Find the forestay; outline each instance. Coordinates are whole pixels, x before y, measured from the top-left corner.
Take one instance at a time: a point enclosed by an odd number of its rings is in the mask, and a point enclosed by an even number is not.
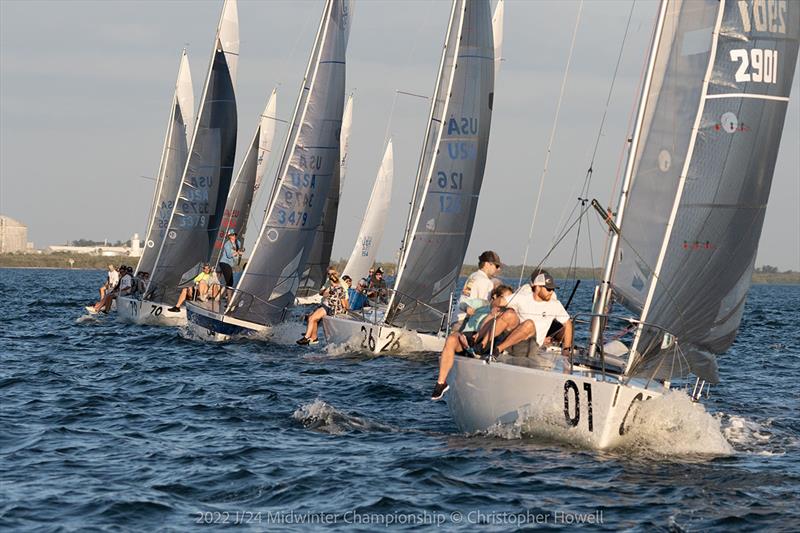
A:
[[[471,233],[485,166],[491,118],[494,78],[494,51],[491,9],[488,0],[455,0],[453,7],[420,161],[407,231],[395,286],[386,322],[392,325],[425,332],[438,331],[450,304],[450,297],[459,274]]]
[[[227,233],[231,230],[236,232],[239,238],[243,243],[254,195],[259,189],[268,164],[276,129],[276,90],[273,90],[264,111],[260,116],[255,133],[243,160],[236,178],[231,185],[226,204],[220,229],[217,235],[210,261],[213,265],[218,262]]]
[[[209,71],[205,84],[189,155],[176,201],[149,286],[147,299],[175,305],[180,290],[177,286],[183,274],[197,264],[208,260],[220,226],[233,169],[237,131],[237,114],[234,88],[239,49],[238,18],[235,0],[225,0]]]
[[[374,264],[379,249],[388,215],[391,201],[393,177],[393,146],[390,138],[387,145],[371,194],[353,251],[342,273],[344,275],[349,275],[354,281],[354,285],[361,278],[367,276],[369,268]]]
[[[718,380],[715,354],[723,353],[734,341],[749,288],[797,58],[800,29],[800,2],[741,2],[709,0],[705,1],[670,1],[667,7],[644,125],[625,217],[622,223],[620,255],[612,282],[617,299],[634,312],[648,325],[639,329],[632,349],[639,354],[629,362],[629,374],[667,379],[691,372],[711,382]]]
[[[281,321],[284,309],[294,301],[301,270],[307,260],[317,227],[321,222],[323,209],[340,164],[340,133],[344,100],[345,78],[345,56],[350,20],[349,1],[327,0],[323,15],[293,117],[278,172],[279,178],[257,241],[237,287],[237,291],[226,313],[240,319],[261,324],[269,324]]]
[[[333,180],[326,200],[321,223],[318,227],[303,273],[297,293],[301,297],[313,295],[318,293],[326,279],[326,274],[330,261],[338,216],[338,207],[343,189],[352,120],[352,110],[353,98],[351,94],[348,98],[343,114],[340,141],[340,162],[338,170],[334,172]]]
[[[152,273],[154,265],[164,237],[181,181],[182,173],[186,163],[193,128],[194,96],[187,52],[183,49],[174,93],[170,108],[168,124],[156,181],[153,203],[151,207],[144,249],[135,271]]]

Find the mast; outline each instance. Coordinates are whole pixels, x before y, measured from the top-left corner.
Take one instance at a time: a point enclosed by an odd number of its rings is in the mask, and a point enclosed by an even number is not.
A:
[[[431,110],[425,134],[425,141],[423,145],[408,218],[394,285],[395,289],[397,288],[407,261],[407,253],[410,247],[412,234],[419,223],[424,199],[434,169],[432,161],[427,170],[423,194],[419,196],[419,202],[415,205],[417,199],[424,167],[424,159],[427,153],[428,142],[431,127],[434,120],[440,121],[440,126],[434,144],[434,148],[440,144],[444,128],[443,118],[447,115],[455,69],[457,65],[457,51],[460,44],[460,39],[456,41],[456,50],[453,54],[453,62],[448,82],[447,90],[441,112],[442,119],[435,118],[434,114],[437,108],[436,103],[441,85],[441,81],[448,52],[448,47],[459,0],[454,0],[448,25],[434,94],[431,103]],[[466,6],[462,5],[457,31],[460,37],[462,30]],[[392,291],[387,308],[391,310],[396,292]],[[430,154],[434,160],[437,154],[433,150]]]
[[[619,198],[617,212],[614,222],[617,228],[621,227],[632,179],[645,111],[650,92],[655,63],[658,52],[658,45],[662,33],[666,11],[669,0],[661,0],[658,17],[653,36],[646,75],[643,83],[637,115]],[[611,239],[601,282],[592,308],[591,331],[589,346],[589,357],[595,357],[598,343],[601,339],[601,333],[605,326],[601,315],[605,314],[609,302],[611,277],[616,263],[619,249],[619,233],[612,231]]]
[[[447,29],[434,92],[431,102],[431,107],[424,137],[425,141],[423,145],[418,165],[418,169],[410,204],[403,240],[401,244],[397,275],[395,281],[395,288],[400,276],[400,270],[401,266],[404,262],[406,252],[409,246],[409,240],[413,229],[412,222],[415,209],[415,201],[417,197],[420,185],[426,152],[427,144],[432,123],[434,119],[433,115],[436,109],[436,101],[441,83],[448,47],[449,37],[452,30],[456,7],[458,0],[453,0],[450,17]],[[436,143],[438,144],[441,134],[441,129],[440,134],[437,138]],[[388,307],[391,308],[391,300]]]

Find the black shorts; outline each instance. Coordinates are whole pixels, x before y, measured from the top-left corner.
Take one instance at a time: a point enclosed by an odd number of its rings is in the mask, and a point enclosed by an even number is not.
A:
[[[222,272],[224,278],[225,286],[229,287],[233,287],[233,274],[231,265],[220,261],[219,266]]]
[[[316,309],[324,309],[326,313],[327,316],[334,316],[334,312],[332,308],[324,304],[320,304]]]

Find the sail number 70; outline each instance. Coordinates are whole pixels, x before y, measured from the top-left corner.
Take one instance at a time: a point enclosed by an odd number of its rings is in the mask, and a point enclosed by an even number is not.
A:
[[[759,49],[755,48],[748,51],[747,49],[735,49],[730,51],[730,57],[732,61],[740,63],[735,74],[735,78],[736,82],[748,82],[769,83],[773,84],[777,83],[778,71],[778,50]]]

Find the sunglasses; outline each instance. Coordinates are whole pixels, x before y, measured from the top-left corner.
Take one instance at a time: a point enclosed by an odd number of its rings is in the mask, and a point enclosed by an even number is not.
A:
[[[494,265],[497,269],[501,269],[502,267],[502,265],[498,263],[494,263]]]

